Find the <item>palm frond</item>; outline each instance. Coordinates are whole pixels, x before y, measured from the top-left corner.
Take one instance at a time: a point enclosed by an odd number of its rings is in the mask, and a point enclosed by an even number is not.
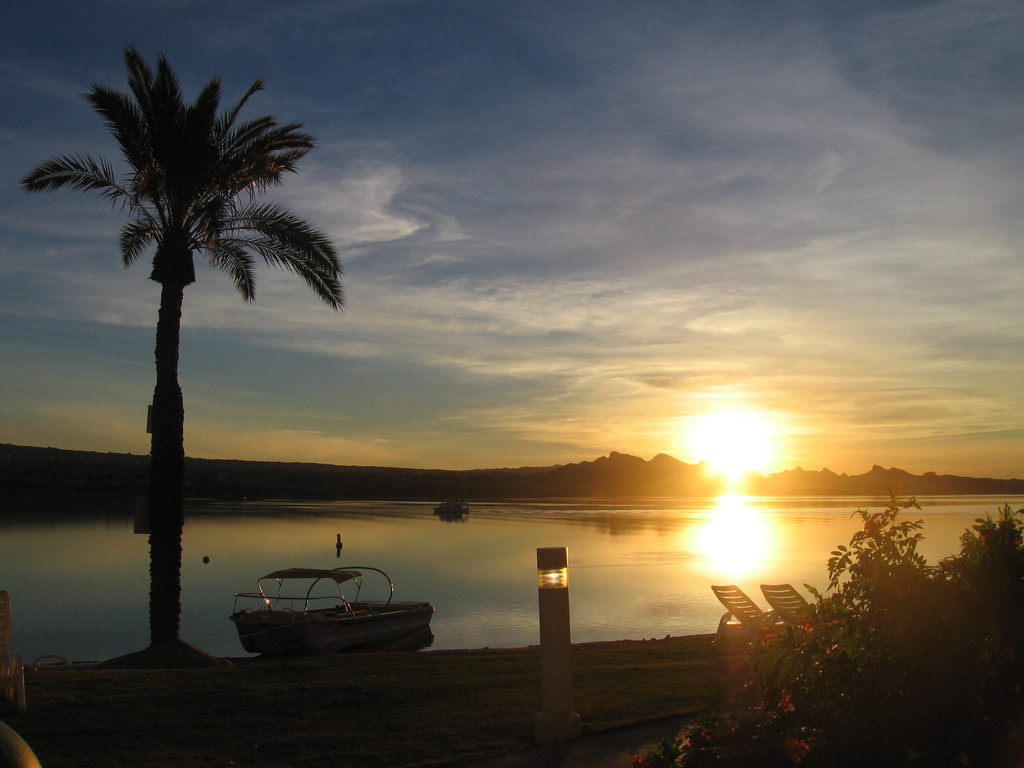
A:
[[[127,46],[124,52],[125,65],[128,72],[127,80],[131,91],[140,105],[147,101],[151,86],[155,78],[151,69],[134,46]]]
[[[124,52],[125,63],[128,73],[127,80],[131,96],[134,100],[134,105],[139,114],[140,125],[145,128],[148,134],[150,129],[159,123],[158,116],[159,111],[158,100],[158,92],[154,73],[135,48],[130,46]],[[153,139],[151,135],[147,135],[147,142],[152,144]]]
[[[117,142],[125,159],[131,167],[138,169],[146,166],[150,161],[148,134],[143,117],[136,103],[126,94],[101,85],[93,85],[86,97],[96,111],[103,119],[105,124]]]
[[[211,264],[226,271],[231,277],[235,286],[246,301],[252,302],[255,298],[255,274],[253,260],[251,256],[241,243],[226,239],[222,239],[206,249],[208,259]]]
[[[115,199],[129,194],[115,176],[111,164],[103,158],[95,159],[90,156],[61,156],[40,163],[21,180],[22,189],[29,192],[54,191],[65,187],[78,191],[101,190],[104,198]]]
[[[239,125],[224,137],[217,175],[230,180],[228,184],[236,195],[246,191],[258,193],[279,182],[284,172],[293,170],[298,162],[315,144],[312,137],[297,130],[300,126],[293,124],[279,127],[271,118],[262,118]]]
[[[221,96],[221,83],[220,78],[213,78],[203,88],[193,104],[189,107],[189,119],[202,128],[205,137],[212,135],[218,120],[218,112]]]
[[[264,83],[262,79],[256,79],[246,92],[233,107],[221,116],[218,120],[216,125],[217,137],[223,137],[231,130],[234,125],[241,110],[248,101],[251,96],[264,88]]]
[[[224,240],[255,251],[270,265],[296,273],[331,308],[339,310],[343,307],[344,299],[341,281],[342,267],[336,251],[327,237],[294,214],[274,204],[263,203],[249,205],[239,211],[224,227]]]
[[[155,240],[155,234],[151,222],[144,220],[133,220],[123,226],[120,233],[120,248],[123,265],[127,268],[137,261],[142,252]]]

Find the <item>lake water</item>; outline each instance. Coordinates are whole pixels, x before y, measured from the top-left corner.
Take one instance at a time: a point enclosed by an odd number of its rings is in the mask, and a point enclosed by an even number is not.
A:
[[[235,592],[253,590],[256,578],[282,567],[377,566],[395,581],[397,600],[429,600],[435,604],[433,649],[519,647],[538,643],[536,548],[554,546],[568,547],[572,642],[651,638],[713,632],[723,611],[709,589],[712,583],[736,583],[761,603],[759,583],[826,586],[829,551],[848,541],[859,525],[850,513],[859,508],[877,511],[887,506],[882,498],[738,498],[651,500],[623,503],[584,501],[477,503],[463,522],[447,523],[432,515],[432,504],[401,502],[189,502],[183,544],[182,638],[218,656],[244,656],[229,616]],[[11,592],[14,616],[13,645],[29,662],[48,653],[80,660],[101,659],[141,649],[148,644],[148,548],[146,536],[134,534],[130,502],[109,500],[85,513],[66,517],[67,502],[0,498],[0,588]],[[925,522],[922,552],[931,563],[959,550],[959,535],[985,513],[995,514],[1003,504],[1024,507],[1024,497],[920,497],[923,510],[903,513]],[[340,532],[344,545],[339,559],[335,540]]]

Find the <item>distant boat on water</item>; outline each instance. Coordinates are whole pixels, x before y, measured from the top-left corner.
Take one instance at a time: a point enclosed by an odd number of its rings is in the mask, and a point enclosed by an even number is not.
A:
[[[470,510],[468,505],[463,501],[447,500],[442,502],[434,508],[434,514],[444,520],[448,521],[461,520],[463,516],[469,514]]]

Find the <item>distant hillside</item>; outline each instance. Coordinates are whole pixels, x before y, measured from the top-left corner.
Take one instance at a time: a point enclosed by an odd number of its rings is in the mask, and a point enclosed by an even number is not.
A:
[[[535,478],[536,487],[546,489],[549,495],[606,496],[713,496],[725,492],[722,481],[712,475],[704,464],[687,464],[662,453],[648,461],[629,455],[613,452],[594,461],[562,466]],[[746,476],[743,491],[750,495],[777,496],[839,496],[886,495],[891,491],[901,496],[945,495],[1024,494],[1024,480],[962,477],[931,472],[918,476],[897,468],[885,469],[877,465],[862,475],[836,474],[828,469],[809,471],[799,468],[765,476],[752,472]]]
[[[687,464],[662,453],[648,460],[615,452],[594,460],[552,467],[529,467],[456,471],[229,460],[187,459],[187,495],[193,498],[241,498],[438,500],[446,498],[484,499],[514,499],[561,497],[714,496],[725,490],[704,464]],[[45,492],[143,494],[147,486],[148,456],[63,450],[0,444],[0,493]],[[963,477],[930,473],[918,476],[899,469],[876,467],[861,475],[837,474],[827,469],[810,471],[799,468],[765,476],[754,473],[748,475],[744,493],[767,496],[848,495],[925,495],[1024,495],[1024,480]]]

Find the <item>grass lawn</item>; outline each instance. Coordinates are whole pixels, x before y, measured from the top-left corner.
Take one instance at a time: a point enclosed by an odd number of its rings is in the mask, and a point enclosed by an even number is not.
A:
[[[366,654],[251,663],[203,669],[143,671],[110,670],[40,671],[27,674],[28,712],[19,714],[5,703],[2,718],[27,740],[44,766],[163,768],[187,766],[272,766],[276,768],[342,768],[434,766],[521,750],[533,745],[533,719],[540,707],[539,649],[525,649]],[[574,709],[582,715],[584,735],[629,725],[702,712],[719,700],[722,677],[711,635],[657,640],[582,644],[573,647]]]

